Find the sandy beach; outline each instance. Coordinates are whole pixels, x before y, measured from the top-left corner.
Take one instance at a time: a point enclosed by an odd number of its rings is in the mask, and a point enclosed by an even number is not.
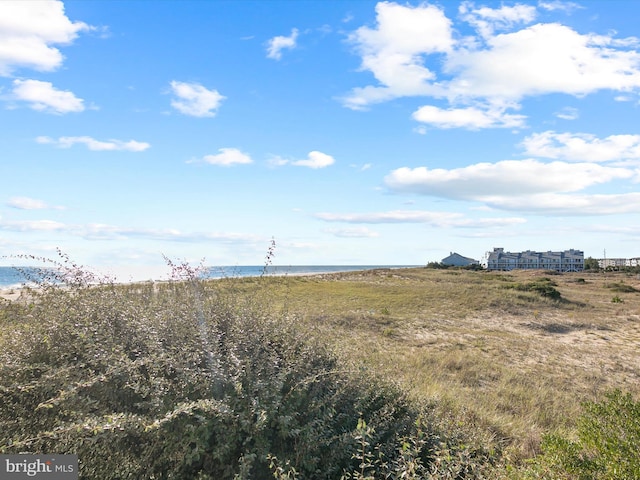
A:
[[[326,271],[322,270],[316,271],[297,271],[295,267],[279,267],[280,270],[267,273],[264,277],[285,277],[330,276],[343,273],[355,272],[382,269],[394,269],[413,268],[409,266],[377,266],[373,268],[366,266],[362,266],[362,270],[352,267],[344,267],[344,269],[337,267],[335,269]],[[159,284],[174,281],[182,281],[179,279],[175,279],[159,278],[142,280],[143,276],[134,277],[130,275],[125,281],[126,276],[122,275],[118,277],[114,275],[111,277],[116,284],[125,285],[130,285],[138,283],[146,283],[150,282]],[[14,301],[19,300],[26,287],[17,284],[17,286],[0,288],[0,300],[5,300]],[[201,279],[205,281],[215,281],[227,278],[258,278],[262,276],[258,274],[252,275],[241,275],[234,277],[234,272],[230,267],[230,273],[228,277],[208,277]]]
[[[17,300],[20,296],[21,292],[21,288],[10,288],[8,289],[0,289],[0,299],[3,299],[12,301]]]
[[[24,287],[20,286],[15,287],[0,288],[0,301],[4,300],[15,301],[19,299],[24,292]],[[162,279],[164,280],[151,280],[141,281],[137,280],[123,281],[116,282],[117,284],[126,285],[151,282],[160,284],[161,283],[165,283],[173,280]],[[308,272],[306,273],[283,273],[269,274],[270,277],[291,276],[300,276],[323,275],[326,273],[318,273]],[[221,280],[221,278],[211,278],[205,280],[212,281]],[[330,273],[336,273],[335,271]]]

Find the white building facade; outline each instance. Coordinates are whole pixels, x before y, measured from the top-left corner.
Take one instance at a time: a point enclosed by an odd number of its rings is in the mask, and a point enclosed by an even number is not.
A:
[[[606,258],[602,259],[598,259],[598,263],[599,267],[603,269],[610,268],[616,268],[628,266],[632,266],[627,264],[628,259],[624,258]]]
[[[549,270],[553,270],[559,272],[579,272],[584,270],[584,251],[571,249],[560,252],[537,252],[528,250],[524,252],[505,252],[503,248],[494,248],[493,252],[487,252],[481,261],[481,265],[488,270],[540,269]]]
[[[624,266],[631,267],[636,267],[640,266],[640,257],[634,257],[636,258],[631,258],[626,260],[626,265]]]

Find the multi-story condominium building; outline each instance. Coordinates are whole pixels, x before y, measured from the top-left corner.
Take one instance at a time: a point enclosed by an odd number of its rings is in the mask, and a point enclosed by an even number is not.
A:
[[[523,252],[505,252],[503,248],[494,248],[493,252],[487,252],[481,261],[481,265],[488,270],[540,269],[549,270],[554,270],[560,272],[578,272],[584,270],[584,252],[572,249],[561,252],[535,252],[530,250]]]
[[[626,262],[625,266],[630,267],[636,267],[640,266],[640,257],[634,257],[636,258],[631,258],[626,260]]]
[[[627,259],[623,258],[605,258],[603,259],[598,259],[598,264],[600,268],[605,269],[610,267],[612,268],[623,267],[627,266]]]

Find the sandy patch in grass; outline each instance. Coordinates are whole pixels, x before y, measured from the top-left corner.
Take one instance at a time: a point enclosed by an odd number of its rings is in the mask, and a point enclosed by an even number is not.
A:
[[[17,288],[14,288],[10,289],[0,289],[0,299],[8,300],[10,301],[14,301],[20,298],[21,293],[21,289]]]

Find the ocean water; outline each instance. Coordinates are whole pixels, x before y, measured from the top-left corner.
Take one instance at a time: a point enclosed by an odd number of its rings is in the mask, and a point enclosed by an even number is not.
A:
[[[248,277],[266,275],[291,275],[331,273],[389,268],[406,268],[409,266],[373,265],[352,265],[348,266],[342,265],[331,265],[325,266],[309,265],[305,266],[296,265],[292,266],[248,266],[226,267],[209,267],[204,277],[209,278],[240,277]]]
[[[416,267],[412,265],[319,265],[263,266],[207,266],[203,277],[212,279],[223,278],[257,277],[262,275],[273,276],[320,274],[389,268],[394,269]],[[167,280],[169,275],[168,269],[164,268],[162,272],[157,269],[136,269],[116,271],[106,268],[103,273],[111,277],[115,277],[116,282],[125,282],[155,280]],[[10,267],[0,267],[0,289],[16,288],[32,281],[34,276],[37,276],[38,269],[29,267],[18,268]]]
[[[38,269],[27,267],[20,267],[16,268],[12,267],[0,267],[0,289],[7,289],[19,287],[25,284],[30,284],[35,279],[40,278],[38,275]]]

